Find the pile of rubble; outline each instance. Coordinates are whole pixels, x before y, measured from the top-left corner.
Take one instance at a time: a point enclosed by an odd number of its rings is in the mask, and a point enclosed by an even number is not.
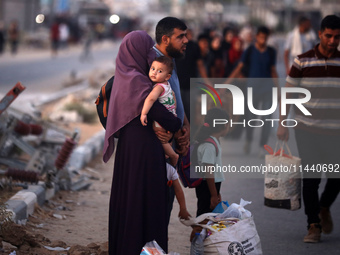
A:
[[[41,113],[37,111],[30,113],[12,108],[10,108],[6,111],[2,110],[0,117],[0,176],[2,177],[0,181],[0,188],[13,185],[27,187],[27,183],[37,183],[42,180],[45,186],[49,188],[57,184],[60,188],[65,189],[70,188],[70,179],[69,172],[67,168],[67,162],[71,154],[77,143],[79,137],[77,131],[71,132],[65,129],[60,128],[52,123],[41,119]],[[15,98],[10,92],[14,94],[18,87],[22,86],[19,82],[1,101],[2,105],[8,106]]]
[[[14,108],[10,106],[13,102],[25,88],[21,83],[17,83],[0,101],[0,193],[28,188],[32,184],[37,184],[46,190],[52,189],[56,192],[60,190],[69,190],[76,191],[91,187],[90,177],[80,171],[83,166],[80,162],[78,153],[83,153],[80,143],[86,143],[80,133],[82,129],[77,126],[95,122],[99,124],[97,128],[87,127],[92,130],[102,130],[96,115],[94,102],[98,94],[99,88],[108,77],[98,72],[88,82],[86,89],[82,89],[75,93],[64,95],[50,103],[44,102],[35,106]],[[25,225],[20,225],[20,223],[6,207],[6,201],[9,197],[2,196],[0,203],[0,254],[8,254],[6,250],[2,249],[2,241],[13,245],[19,254],[107,254],[107,243],[101,244],[92,243],[86,246],[75,246],[69,247],[62,241],[52,242],[41,235],[35,235],[30,233]],[[102,147],[98,137],[92,136],[96,141],[95,149],[91,148],[89,154],[96,154]],[[52,107],[47,115],[45,110]],[[33,219],[31,214],[29,221]]]
[[[81,125],[84,123],[99,123],[95,109],[94,102],[98,94],[100,83],[94,83],[90,78],[88,87],[76,93],[66,95],[57,101],[53,102],[53,108],[49,111],[48,116],[43,116],[42,111],[33,106],[29,109],[17,109],[9,106],[19,95],[25,88],[21,83],[17,83],[0,102],[0,190],[9,187],[18,186],[26,188],[28,183],[37,183],[43,180],[45,187],[53,187],[57,186],[57,189],[70,189],[75,190],[79,185],[79,181],[76,187],[72,187],[72,172],[79,170],[74,168],[68,161],[77,144],[81,138],[80,133],[80,129],[76,127],[71,131],[72,124]],[[98,73],[94,80],[104,82],[108,75],[101,74],[99,78]]]

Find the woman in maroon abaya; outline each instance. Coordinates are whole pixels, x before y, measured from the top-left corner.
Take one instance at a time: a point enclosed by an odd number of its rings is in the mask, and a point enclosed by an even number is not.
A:
[[[141,250],[145,243],[154,240],[165,250],[167,250],[167,182],[164,151],[160,142],[152,128],[153,121],[157,121],[163,127],[172,133],[176,132],[181,126],[181,121],[171,113],[159,102],[155,102],[148,115],[148,125],[143,127],[139,119],[144,101],[152,89],[152,83],[148,76],[149,67],[156,55],[152,48],[154,43],[150,36],[144,31],[134,31],[125,36],[120,46],[116,61],[115,79],[113,84],[109,106],[105,138],[103,159],[107,163],[114,150],[114,137],[119,138],[116,150],[113,179],[111,192],[109,214],[109,255],[131,255],[140,254]]]

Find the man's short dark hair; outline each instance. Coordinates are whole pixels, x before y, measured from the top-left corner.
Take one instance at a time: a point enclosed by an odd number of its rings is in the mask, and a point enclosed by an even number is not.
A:
[[[168,58],[170,57],[163,56],[159,56],[154,59],[154,61],[164,64],[168,69],[169,70],[169,74],[173,74],[172,73],[174,67],[172,59]]]
[[[156,40],[157,44],[161,44],[163,34],[169,37],[171,37],[173,33],[173,30],[176,28],[183,31],[187,29],[187,27],[183,21],[177,18],[173,17],[166,17],[161,20],[158,23],[156,27]]]
[[[225,37],[228,32],[233,32],[234,34],[234,30],[230,27],[228,26],[224,28],[223,31],[223,39]]]
[[[298,21],[298,25],[302,25],[304,23],[308,21],[310,21],[310,19],[309,18],[305,16],[300,16],[302,17],[299,17]]]
[[[203,39],[208,41],[208,43],[210,39],[209,35],[208,35],[204,33],[203,33],[199,35],[197,39],[197,41],[199,41]]]
[[[269,35],[270,33],[270,31],[268,27],[264,26],[259,26],[261,27],[258,27],[257,31],[257,35],[261,33],[266,34],[264,35]]]
[[[335,29],[340,29],[340,17],[339,17],[335,15],[327,15],[321,22],[321,26],[320,30],[323,31],[327,28],[330,29],[334,30]]]

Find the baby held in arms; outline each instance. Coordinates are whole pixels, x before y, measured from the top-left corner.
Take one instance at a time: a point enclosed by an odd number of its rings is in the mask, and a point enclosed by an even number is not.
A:
[[[176,100],[175,95],[168,81],[170,79],[173,68],[173,64],[171,59],[167,57],[163,56],[156,58],[151,65],[149,73],[150,80],[155,83],[153,89],[145,100],[142,110],[140,119],[143,126],[147,126],[147,115],[154,102],[157,100],[161,103],[171,112],[176,116]],[[176,166],[178,161],[179,156],[173,149],[170,143],[162,144],[166,155],[169,157],[171,166]],[[154,131],[165,130],[156,122],[154,122]]]

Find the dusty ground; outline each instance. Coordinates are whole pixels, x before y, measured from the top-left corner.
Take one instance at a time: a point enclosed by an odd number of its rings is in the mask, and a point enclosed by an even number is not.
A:
[[[113,158],[106,165],[102,162],[100,154],[91,162],[81,172],[89,177],[92,184],[88,189],[77,192],[67,191],[61,191],[52,199],[46,202],[42,208],[37,207],[34,214],[29,217],[25,226],[11,227],[12,231],[12,236],[16,236],[15,232],[23,232],[27,231],[27,238],[30,242],[25,242],[19,245],[14,242],[14,246],[10,245],[7,239],[3,241],[3,249],[1,253],[1,243],[0,246],[0,254],[10,254],[14,249],[19,254],[70,254],[74,255],[81,254],[107,254],[108,224],[108,208],[110,191],[113,172]],[[179,209],[177,201],[175,200],[172,216],[169,226],[169,251],[174,251],[182,254],[189,254],[190,246],[189,237],[191,230],[180,223],[177,217]],[[81,130],[81,136],[80,143],[84,142],[94,134],[103,129],[99,123],[90,124],[76,123],[65,125],[66,128],[73,129],[76,127]],[[187,201],[188,209],[191,214],[195,216],[196,204],[196,200],[194,190],[190,189],[184,189]],[[69,248],[73,249],[68,251],[50,251],[43,247],[44,246]],[[18,190],[14,189],[11,193],[2,191],[1,197],[8,198]]]
[[[23,189],[20,187],[12,187],[11,189],[7,188],[9,189],[6,189],[6,191],[1,191],[1,201],[6,201],[11,197],[17,193],[19,191]]]
[[[52,199],[46,202],[42,208],[36,207],[34,214],[29,217],[24,228],[31,235],[33,235],[32,239],[41,244],[54,247],[55,245],[66,248],[78,245],[84,246],[91,245],[91,247],[98,246],[103,246],[100,251],[81,248],[85,251],[79,254],[105,254],[105,244],[107,240],[107,221],[108,209],[109,189],[112,175],[112,171],[105,171],[99,157],[88,165],[88,170],[83,170],[82,173],[88,173],[90,178],[92,178],[92,184],[89,189],[77,192],[67,191],[61,191]],[[35,248],[24,245],[16,254],[67,254],[64,252],[50,252],[44,248]],[[4,242],[5,252],[0,254],[7,254],[15,248]],[[68,254],[78,254],[74,252]],[[86,250],[90,253],[85,252]]]
[[[99,155],[82,170],[80,174],[85,174],[89,177],[92,184],[88,189],[77,192],[67,191],[61,191],[52,199],[46,202],[42,208],[37,207],[34,214],[29,217],[25,226],[10,226],[7,237],[8,240],[3,240],[3,251],[0,240],[0,254],[8,254],[14,250],[19,254],[68,254],[77,255],[98,254],[102,255],[107,254],[108,224],[108,209],[113,171],[113,158],[106,165],[101,161],[101,155]],[[177,201],[175,200],[172,216],[169,226],[169,251],[177,252],[183,255],[189,254],[190,246],[189,237],[191,232],[191,228],[186,227],[180,223],[177,217],[179,209]],[[91,124],[75,123],[63,124],[61,127],[72,131],[76,128],[80,129],[81,134],[79,144],[83,143],[94,134],[102,130],[99,121]],[[196,199],[194,190],[190,189],[184,189],[187,201],[188,211],[195,216],[196,204]],[[44,105],[42,114],[44,118],[52,112],[57,101],[50,104]],[[70,248],[70,251],[49,251],[43,246]],[[11,192],[1,190],[1,197],[5,201],[18,190]],[[10,238],[17,237],[18,232],[22,233],[19,239],[24,241],[15,242]]]
[[[32,235],[34,235],[33,239],[42,245],[53,246],[57,245],[65,248],[70,247],[78,251],[82,248],[83,253],[72,252],[67,254],[105,254],[105,243],[107,242],[108,224],[108,207],[111,184],[113,159],[107,164],[102,163],[100,155],[81,172],[92,176],[92,184],[88,190],[83,190],[78,192],[64,191],[59,192],[53,199],[49,201],[41,208],[36,208],[35,212],[28,220],[25,229]],[[169,251],[175,251],[181,254],[189,254],[190,245],[189,238],[191,229],[186,227],[179,222],[177,217],[178,211],[178,204],[175,200],[171,221],[169,227]],[[66,252],[50,252],[44,248],[27,248],[30,247],[24,244],[16,254],[66,254]],[[195,204],[196,202],[194,190],[189,189],[185,189],[187,202],[190,213],[194,216],[196,208]],[[7,254],[15,248],[4,242],[4,246],[6,250],[3,254]],[[101,247],[101,251],[93,249],[84,248],[89,245]],[[75,245],[83,246],[77,248]]]

